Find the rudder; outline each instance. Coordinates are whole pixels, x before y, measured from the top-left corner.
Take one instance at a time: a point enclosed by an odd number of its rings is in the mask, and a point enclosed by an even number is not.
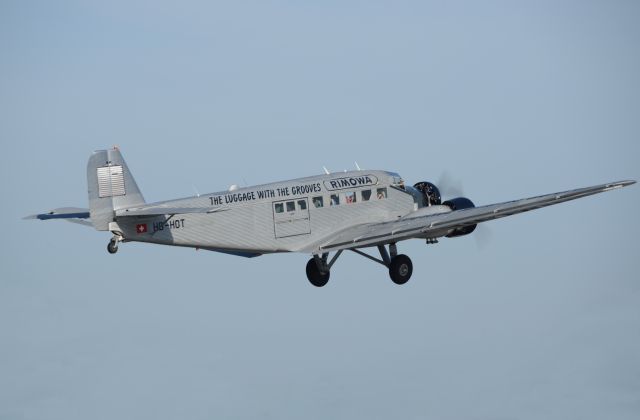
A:
[[[115,149],[95,151],[89,159],[87,167],[87,174],[89,201],[89,206],[91,221],[96,230],[109,230],[109,223],[114,221],[115,210],[145,204],[144,199],[119,149]]]

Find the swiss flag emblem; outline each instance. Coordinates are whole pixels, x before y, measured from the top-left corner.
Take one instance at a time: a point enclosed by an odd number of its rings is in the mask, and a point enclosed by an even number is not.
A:
[[[147,231],[147,224],[137,224],[136,226],[136,230],[138,234],[146,233]]]

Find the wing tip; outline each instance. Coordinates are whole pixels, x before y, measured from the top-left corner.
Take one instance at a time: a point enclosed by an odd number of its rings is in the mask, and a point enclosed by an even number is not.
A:
[[[620,188],[629,186],[634,184],[638,181],[634,180],[622,180],[624,181],[620,181],[612,183],[607,185],[607,187],[612,188]]]

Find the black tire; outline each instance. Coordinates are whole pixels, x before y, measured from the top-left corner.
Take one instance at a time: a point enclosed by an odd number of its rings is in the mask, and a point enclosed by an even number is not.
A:
[[[311,258],[308,262],[306,266],[306,274],[308,279],[311,284],[317,287],[322,287],[326,285],[329,280],[330,276],[329,272],[325,273],[321,273],[314,258]]]
[[[413,268],[412,263],[409,257],[403,254],[400,254],[393,258],[389,267],[389,273],[391,280],[395,283],[399,285],[405,284],[411,277]]]
[[[114,241],[110,241],[107,247],[108,252],[111,254],[115,254],[118,250],[118,246],[116,242]]]

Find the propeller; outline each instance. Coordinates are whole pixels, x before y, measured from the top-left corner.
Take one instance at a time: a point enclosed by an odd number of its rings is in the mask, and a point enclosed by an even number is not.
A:
[[[448,199],[456,197],[460,197],[464,195],[462,182],[454,177],[446,170],[441,173],[441,174],[438,180],[437,186],[440,191],[442,197]]]
[[[481,223],[477,225],[475,230],[472,235],[475,240],[478,251],[483,251],[491,241],[493,236],[492,230],[486,223]]]
[[[445,170],[440,175],[437,186],[440,191],[444,201],[456,197],[464,197],[464,190],[462,181],[458,178],[454,177],[449,171]],[[481,251],[485,249],[489,242],[490,242],[493,235],[490,227],[483,223],[479,223],[472,235],[475,239],[477,248]]]

